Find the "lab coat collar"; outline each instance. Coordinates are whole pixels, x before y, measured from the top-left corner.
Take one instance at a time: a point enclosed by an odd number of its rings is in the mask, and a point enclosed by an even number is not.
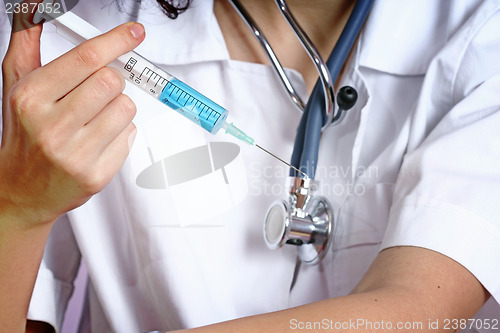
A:
[[[448,20],[444,19],[442,13],[448,11],[451,2],[447,1],[423,0],[385,0],[383,1],[376,1],[368,19],[360,40],[361,46],[359,65],[380,71],[398,75],[421,75],[425,73],[431,61],[448,39]]]
[[[203,61],[212,61],[229,59],[229,55],[220,29],[213,11],[213,0],[193,0],[188,10],[179,15],[177,19],[170,19],[163,12],[155,0],[143,0],[137,13],[133,13],[134,1],[130,0],[125,0],[121,9],[117,5],[115,0],[104,6],[100,0],[86,0],[79,3],[73,12],[90,22],[103,31],[107,31],[122,23],[132,20],[136,20],[145,26],[146,34],[146,40],[135,50],[154,63],[166,65],[177,65],[190,64]],[[95,15],[96,7],[101,8],[102,15]],[[175,46],[170,49],[169,45]]]
[[[213,0],[193,0],[189,9],[174,20],[168,18],[159,7],[155,0],[143,0],[136,17],[134,17],[132,0],[125,0],[121,11],[114,0],[109,5],[103,5],[101,0],[88,0],[80,2],[73,11],[103,31],[107,31],[124,22],[135,19],[143,24],[146,30],[146,39],[136,50],[154,63],[168,65],[180,65],[208,61],[226,60],[230,59],[223,36],[213,11]],[[442,11],[449,11],[449,1],[421,0],[384,0],[375,2],[360,39],[361,52],[358,65],[398,75],[419,75],[424,74],[431,60],[448,39],[448,21],[443,19]],[[95,7],[100,7],[104,15],[95,15]],[[404,12],[409,12],[413,15],[405,15]],[[173,48],[168,47],[175,44]]]
[[[425,73],[431,60],[445,43],[449,36],[449,20],[443,19],[442,13],[450,12],[449,1],[421,0],[384,0],[375,2],[360,39],[361,52],[358,65],[397,75],[420,75]],[[223,36],[213,11],[213,0],[193,0],[189,9],[174,20],[167,18],[154,0],[143,0],[136,19],[146,27],[146,39],[136,50],[154,63],[169,65],[180,65],[206,61],[226,60],[230,58]],[[103,6],[101,0],[80,1],[73,11],[105,32],[124,22],[134,19],[132,11],[133,1],[129,0],[124,1],[124,8],[119,10],[114,0],[109,4]],[[100,7],[103,15],[95,15],[95,7]],[[410,11],[411,15],[403,14]],[[190,35],[195,42],[191,42]],[[173,48],[168,47],[175,44]]]

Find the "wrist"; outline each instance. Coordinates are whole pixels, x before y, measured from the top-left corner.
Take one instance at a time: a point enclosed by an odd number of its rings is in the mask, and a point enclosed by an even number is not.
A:
[[[58,218],[57,214],[53,214],[43,213],[30,208],[28,205],[23,205],[15,200],[15,191],[12,186],[3,181],[0,181],[0,228],[5,229],[18,230],[35,228],[34,227],[47,224],[50,225]]]
[[[60,214],[52,213],[45,209],[37,209],[35,203],[41,199],[35,197],[30,191],[31,186],[24,181],[20,181],[18,176],[9,172],[5,165],[0,165],[0,227],[4,228],[9,227],[15,227],[16,229],[31,228],[31,227],[46,224],[52,224]],[[0,159],[1,162],[6,159]]]
[[[44,216],[36,215],[28,209],[8,200],[0,197],[0,228],[7,230],[7,229],[14,230],[25,230],[37,228],[44,225],[48,225],[49,227],[54,223],[58,216]]]

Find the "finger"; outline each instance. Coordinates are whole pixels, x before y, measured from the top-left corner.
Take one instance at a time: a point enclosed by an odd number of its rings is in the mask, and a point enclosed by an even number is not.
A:
[[[40,61],[40,37],[42,30],[42,26],[35,26],[31,28],[15,32],[12,31],[8,49],[2,63],[2,71],[3,89],[2,93],[4,97],[4,101],[8,100],[9,93],[14,85],[26,75],[41,66]],[[7,112],[7,108],[4,108],[2,114],[3,129],[2,134],[2,143],[5,144],[8,142],[7,138],[17,126],[15,125],[16,117],[13,117],[10,112]]]
[[[136,135],[136,126],[131,122],[106,148],[93,166],[95,175],[94,184],[90,184],[89,190],[92,192],[98,192],[107,185],[120,169],[123,165],[129,153]]]
[[[109,104],[93,119],[83,128],[81,132],[83,137],[87,138],[86,144],[92,147],[94,154],[100,155],[131,123],[136,113],[136,109],[135,105],[129,97],[122,94],[116,98]]]
[[[4,88],[5,92],[10,91],[11,87],[26,75],[41,66],[40,57],[40,38],[42,30],[42,25],[12,33],[11,36],[9,46],[2,65]]]
[[[35,24],[35,16],[39,16],[37,14],[39,9],[39,5],[45,0],[24,0],[20,2],[16,0],[15,6],[13,11],[12,24],[12,31],[15,32],[32,28],[41,22],[37,18],[37,22]]]
[[[136,134],[136,129],[134,123],[130,123],[106,148],[99,156],[90,155],[85,151],[85,147],[74,152],[68,160],[70,165],[68,173],[72,175],[77,184],[79,189],[87,196],[100,192],[113,178],[122,166],[127,157]]]
[[[105,150],[101,155],[100,159],[97,164],[103,169],[109,165],[110,173],[115,174],[121,168],[127,157],[131,149],[137,133],[136,127],[133,123],[129,123],[129,125],[107,146]]]
[[[51,100],[56,101],[63,97],[98,70],[103,67],[109,64],[120,56],[136,48],[144,39],[144,29],[142,25],[133,22],[129,22],[115,28],[109,32],[94,38],[83,43],[57,59],[44,66],[43,70],[33,74],[32,80],[39,89],[39,94],[45,96]]]
[[[57,111],[55,116],[66,125],[68,131],[73,132],[79,129],[90,121],[113,100],[122,93],[125,87],[125,81],[119,71],[113,68],[105,67],[96,72],[70,93],[57,103]]]
[[[12,29],[9,47],[5,56],[3,65],[4,81],[4,86],[8,90],[24,76],[35,69],[41,66],[40,61],[40,37],[42,30],[42,25],[33,24],[33,9],[43,0],[31,0],[33,1],[19,3],[20,8],[26,8],[26,11],[20,10],[12,16]]]

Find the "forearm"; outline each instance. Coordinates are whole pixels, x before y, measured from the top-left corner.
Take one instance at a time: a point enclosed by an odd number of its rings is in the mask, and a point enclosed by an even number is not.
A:
[[[406,302],[403,307],[397,305],[401,296],[397,291],[382,290],[377,291],[335,298],[277,312],[245,318],[199,329],[195,329],[194,332],[218,332],[222,333],[229,332],[290,332],[304,330],[310,331],[341,332],[373,332],[375,327],[379,329],[383,327],[391,326],[397,332],[396,326],[399,322],[418,323],[422,322],[423,326],[427,326],[428,318],[424,318],[411,306],[412,302]],[[408,328],[400,331],[408,332]],[[424,329],[418,332],[426,332]]]
[[[0,211],[0,322],[0,326],[7,332],[24,332],[28,307],[34,285],[46,242],[52,223],[45,223],[34,226],[26,227],[27,224],[20,221],[24,218],[22,213],[20,214],[12,210],[7,211],[4,205]]]
[[[462,266],[441,254],[425,249],[407,247],[409,248],[393,248],[382,252],[358,286],[351,295],[329,299],[323,301],[272,313],[235,320],[193,330],[197,332],[216,332],[220,333],[231,332],[295,332],[301,330],[320,332],[372,332],[376,331],[413,332],[444,332],[444,319],[452,319],[471,318],[487,299],[488,295],[478,281]],[[434,325],[437,320],[439,328]]]
[[[364,332],[383,331],[388,328],[395,332],[406,332],[410,331],[417,332],[438,332],[434,329],[428,329],[430,318],[435,322],[436,318],[426,315],[427,311],[421,307],[417,306],[415,302],[406,298],[399,290],[378,290],[376,291],[335,298],[281,311],[227,322],[194,330],[194,332],[217,332],[221,333],[230,332],[291,332],[303,330],[318,332]],[[413,329],[409,329],[403,325],[411,325]],[[424,308],[426,304],[421,304]]]

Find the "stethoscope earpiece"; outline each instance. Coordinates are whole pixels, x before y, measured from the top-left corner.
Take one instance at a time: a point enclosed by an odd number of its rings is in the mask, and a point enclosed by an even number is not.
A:
[[[343,86],[339,91],[337,95],[337,103],[340,109],[344,111],[346,111],[352,108],[355,104],[357,100],[358,96],[357,92],[353,87],[349,86]]]
[[[337,100],[338,110],[335,117],[332,120],[331,124],[334,125],[338,124],[344,117],[347,111],[353,107],[356,104],[358,96],[356,89],[350,86],[343,86],[337,94]]]

